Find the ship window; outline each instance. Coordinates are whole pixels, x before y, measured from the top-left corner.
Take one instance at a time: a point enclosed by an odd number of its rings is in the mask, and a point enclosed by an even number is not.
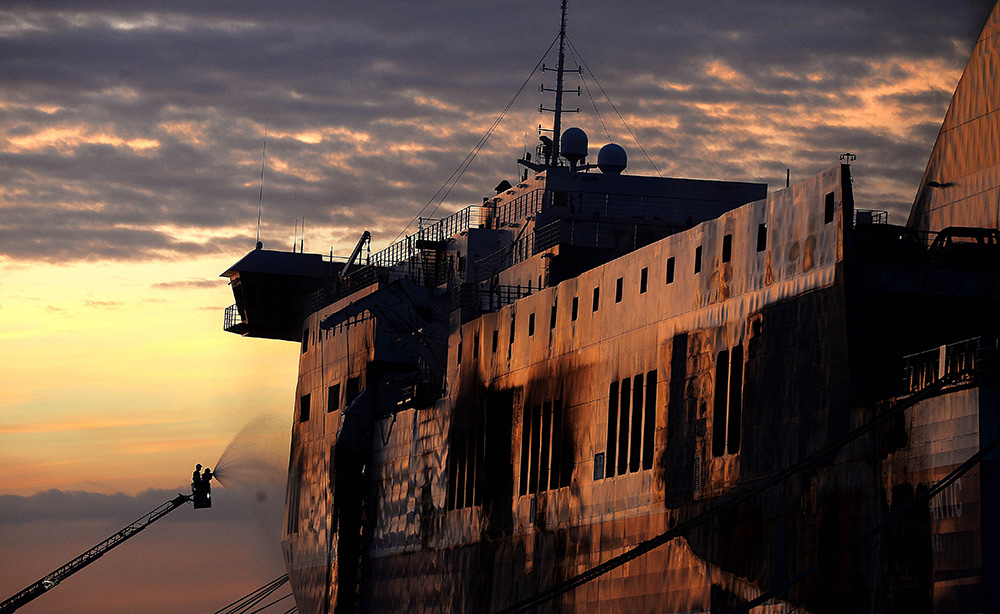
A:
[[[340,392],[341,384],[337,383],[328,387],[328,393],[327,411],[330,412],[340,409]]]
[[[572,300],[571,317],[571,321],[576,321],[578,316],[578,297],[574,296]]]
[[[550,455],[550,447],[552,432],[552,402],[545,402],[542,408],[541,421],[540,452],[538,470],[538,480],[539,490],[544,490],[548,489],[549,481]]]
[[[623,288],[623,278],[619,277],[616,281],[616,287],[615,302],[619,304],[622,300]]]
[[[618,403],[619,401],[619,383],[615,381],[610,384],[608,402],[607,443],[607,453],[606,476],[609,478],[615,476],[615,463],[617,447]]]
[[[722,253],[721,258],[723,263],[731,262],[732,252],[732,234],[728,234],[723,237]]]
[[[538,488],[538,474],[540,447],[541,426],[542,412],[542,407],[539,403],[531,408],[531,440],[529,462],[529,478],[528,489],[529,493],[536,493]]]
[[[485,406],[479,406],[463,416],[463,421],[454,420],[449,429],[448,446],[446,504],[447,509],[458,509],[480,504],[483,496],[482,487],[485,477]]]
[[[538,288],[540,291],[543,287],[543,280],[542,275],[539,275],[538,278]]]
[[[599,307],[600,288],[596,286],[593,290],[592,311],[594,312],[598,311]]]
[[[648,276],[648,267],[641,268],[640,277],[640,294],[647,292]]]
[[[345,405],[349,406],[361,392],[360,383],[360,377],[358,376],[347,378],[345,393]]]
[[[567,445],[564,437],[563,408],[561,398],[525,408],[522,429],[521,454],[520,458],[521,474],[519,491],[521,495],[532,494],[569,485],[572,473],[572,451]]]
[[[480,344],[480,336],[478,330],[474,335],[473,356],[474,360],[478,360],[479,356]]]
[[[702,246],[698,246],[695,250],[695,254],[694,273],[696,274],[700,273],[702,265]]]
[[[302,333],[301,348],[301,353],[305,353],[308,349],[309,337],[309,332],[310,334],[309,328],[305,328]]]
[[[515,326],[516,322],[515,317],[512,312],[510,324],[509,337],[509,345],[512,345],[515,339]]]
[[[737,344],[732,350],[731,355],[728,418],[727,450],[728,454],[736,454],[740,448],[742,400],[743,374],[743,349],[741,344]]]
[[[834,192],[831,192],[825,195],[825,209],[824,218],[826,224],[833,222],[835,215],[835,197]]]
[[[550,330],[555,328],[556,324],[557,308],[555,304],[552,304],[550,312]]]
[[[530,444],[530,410],[526,407],[523,412],[522,421],[521,447],[519,491],[520,495],[526,495],[527,491],[529,470]]]
[[[301,477],[298,471],[294,471],[289,482],[289,486],[287,512],[287,522],[286,527],[287,533],[292,534],[297,533],[299,524],[299,510],[301,490]]]
[[[492,352],[495,353],[498,348],[498,335],[499,331],[495,329],[492,334]]]
[[[596,481],[604,478],[605,468],[605,452],[597,452],[594,456],[594,467],[593,480]]]
[[[628,464],[628,454],[629,450],[628,446],[631,392],[631,378],[626,378],[621,381],[619,408],[618,445],[617,473],[620,475],[626,473]]]
[[[310,405],[311,395],[307,394],[300,397],[300,403],[299,422],[307,422],[310,418]]]
[[[630,436],[629,465],[629,472],[635,472],[639,470],[640,464],[643,411],[643,382],[644,378],[643,374],[638,374],[633,378],[632,395],[631,429]]]
[[[463,345],[461,341],[457,344],[457,364],[461,366],[462,358],[462,353]]]
[[[761,223],[758,225],[757,236],[757,240],[756,251],[761,252],[766,249],[767,239],[767,228],[766,223]]]
[[[668,257],[666,265],[666,283],[669,284],[673,283],[674,279],[675,265],[675,257]]]
[[[725,451],[728,383],[729,357],[729,350],[722,350],[717,356],[713,420],[712,425],[713,432],[712,443],[712,454],[717,457],[722,456]]]
[[[528,331],[528,336],[530,337],[534,335],[535,319],[535,313],[531,313],[529,316]]]
[[[647,470],[652,468],[653,464],[655,423],[656,421],[656,409],[657,371],[653,370],[646,373],[645,386],[645,402],[643,422],[642,441],[642,468]]]

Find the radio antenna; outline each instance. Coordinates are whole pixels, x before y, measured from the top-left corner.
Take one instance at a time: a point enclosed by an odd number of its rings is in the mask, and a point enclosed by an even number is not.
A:
[[[266,156],[266,143],[267,139],[269,118],[266,118],[265,125],[265,132],[262,150],[262,161],[260,177],[259,202],[255,246],[256,244],[256,249],[261,249],[262,245],[260,241],[260,232],[262,208],[263,188],[264,173]]]

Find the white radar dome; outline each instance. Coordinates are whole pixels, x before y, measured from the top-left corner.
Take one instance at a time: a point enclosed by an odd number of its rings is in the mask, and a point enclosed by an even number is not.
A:
[[[609,174],[620,174],[627,166],[627,154],[623,147],[614,143],[609,143],[601,148],[598,155],[598,166],[602,173]]]
[[[576,127],[572,127],[565,130],[561,136],[561,154],[574,165],[587,157],[588,153],[588,135],[581,129]]]

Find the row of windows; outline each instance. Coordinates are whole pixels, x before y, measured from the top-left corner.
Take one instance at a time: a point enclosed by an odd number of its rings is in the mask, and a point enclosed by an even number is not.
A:
[[[607,423],[607,435],[605,468],[603,476],[608,478],[644,469],[651,469],[653,465],[657,386],[657,372],[653,371],[610,383],[609,392]],[[595,467],[595,478],[600,475]]]
[[[345,407],[361,393],[361,380],[360,376],[353,376],[346,379],[345,393],[343,398]],[[341,384],[338,382],[328,387],[327,396],[327,413],[341,409]],[[311,416],[311,394],[305,394],[300,397],[299,410],[299,422],[305,422],[309,420]]]
[[[522,423],[522,429],[520,463],[520,480],[519,493],[523,495],[569,486],[572,476],[572,451],[567,441],[562,400],[558,399],[525,407]]]
[[[767,229],[766,224],[762,223],[758,225],[757,242],[757,252],[765,251],[767,242]],[[665,284],[671,284],[675,281],[676,259],[672,255],[666,262]],[[732,234],[728,234],[723,237],[722,262],[730,262],[732,255]],[[623,302],[624,294],[624,277],[618,277],[615,283],[615,304]],[[645,294],[648,289],[648,267],[644,267],[640,270],[639,289],[639,294]],[[592,313],[599,311],[600,305],[600,285],[592,289]],[[699,274],[702,268],[702,246],[697,246],[695,250],[694,273]],[[571,306],[570,321],[577,321],[579,313],[579,296],[573,296]],[[535,313],[530,313],[528,327],[528,337],[534,336],[535,328]],[[492,352],[496,353],[499,343],[499,331],[494,329],[492,340]],[[550,330],[555,328],[557,311],[553,303],[550,314]],[[509,344],[514,342],[515,334],[514,319],[512,316]],[[458,362],[461,363],[461,344],[459,350]],[[478,356],[478,344],[476,353]]]
[[[485,433],[483,416],[478,416],[472,424],[462,425],[453,424],[450,433],[448,464],[448,477],[446,497],[446,509],[452,510],[481,504],[484,483],[485,445]]]

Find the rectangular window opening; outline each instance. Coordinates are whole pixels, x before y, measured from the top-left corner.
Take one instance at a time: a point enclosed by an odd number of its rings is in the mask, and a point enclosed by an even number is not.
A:
[[[543,405],[540,444],[540,453],[538,469],[538,478],[539,490],[547,490],[549,482],[550,451],[552,432],[552,402],[545,402]]]
[[[697,246],[695,252],[694,273],[696,274],[700,273],[702,266],[702,246]]]
[[[767,243],[767,228],[766,223],[761,223],[758,225],[757,236],[756,251],[761,252],[765,251]]]
[[[309,338],[309,332],[310,334],[309,328],[305,328],[302,333],[301,346],[301,353],[305,354],[308,348]]]
[[[619,277],[616,281],[616,287],[615,302],[619,304],[622,300],[623,290],[623,278]]]
[[[528,336],[530,337],[534,335],[535,321],[535,314],[531,313],[529,316],[528,331]]]
[[[311,394],[306,394],[300,397],[300,405],[299,422],[307,422],[310,418],[310,412]]]
[[[639,470],[640,466],[641,445],[642,441],[643,399],[643,374],[634,376],[632,388],[632,404],[629,461],[629,472],[635,472]]]
[[[360,376],[349,377],[347,381],[345,391],[345,405],[349,406],[361,392],[360,380]]]
[[[457,347],[457,364],[461,366],[462,360],[462,353],[463,345],[462,341],[459,341]]]
[[[550,311],[550,330],[554,329],[556,325],[557,309],[557,304],[552,304]]]
[[[615,464],[617,456],[617,438],[618,416],[619,390],[619,382],[615,381],[610,384],[609,390],[607,430],[607,443],[606,448],[607,452],[606,475],[605,477],[610,478],[615,475]]]
[[[541,412],[542,405],[536,405],[531,408],[531,443],[529,463],[529,483],[528,487],[529,493],[533,494],[537,492],[538,486],[538,471],[540,452]]]
[[[824,218],[826,224],[833,222],[835,215],[835,192],[826,193],[825,199]]]
[[[648,279],[648,267],[643,267],[640,272],[640,294],[646,293],[647,289]]]
[[[731,261],[732,255],[732,234],[726,234],[723,239],[721,259],[723,263],[727,263]]]
[[[571,321],[576,321],[578,317],[578,297],[574,296],[572,300],[571,313]]]
[[[731,357],[728,417],[727,452],[731,454],[739,453],[741,434],[742,393],[743,381],[743,351],[742,344],[738,344],[732,349]]]
[[[562,402],[560,398],[553,402],[552,409],[552,437],[551,452],[550,475],[550,488],[555,489],[563,486],[563,467],[564,463],[563,458],[566,453],[563,447],[563,425]]]
[[[670,284],[674,282],[675,264],[675,257],[668,257],[666,265],[666,284]]]
[[[592,313],[598,311],[599,307],[600,288],[596,286],[593,290]]]
[[[328,389],[327,411],[330,412],[340,409],[340,390],[341,386],[340,383],[332,384]]]
[[[725,454],[727,406],[729,351],[725,350],[718,353],[716,370],[714,406],[712,429],[712,455],[718,457]]]
[[[530,447],[530,410],[525,408],[522,418],[521,449],[519,495],[527,495],[529,467]]]
[[[498,337],[499,331],[495,329],[492,334],[492,353],[496,353],[498,346]]]
[[[642,435],[642,469],[647,470],[653,467],[654,443],[654,439],[656,420],[657,370],[651,370],[646,374],[645,387],[645,400]]]
[[[630,430],[629,426],[631,393],[631,378],[626,378],[621,381],[619,412],[618,443],[617,475],[622,475],[626,473],[628,469],[629,438]]]

